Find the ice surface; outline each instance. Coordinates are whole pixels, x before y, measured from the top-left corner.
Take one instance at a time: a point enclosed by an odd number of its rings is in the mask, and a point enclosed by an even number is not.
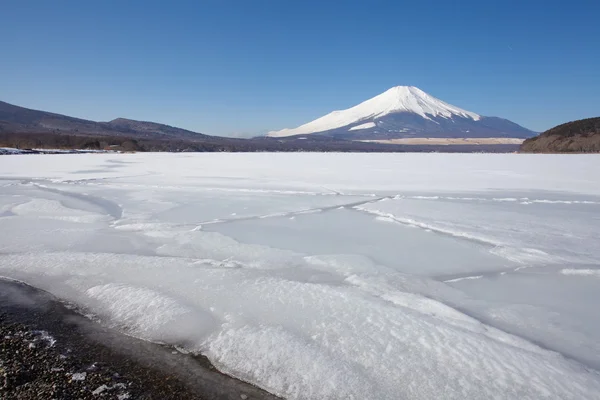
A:
[[[290,399],[375,399],[600,398],[600,326],[596,306],[600,300],[600,197],[599,158],[584,156],[393,154],[93,154],[0,157],[0,275],[23,280],[79,305],[107,325],[139,337],[206,354],[222,370]]]
[[[600,205],[589,201],[584,204],[574,202],[571,197],[555,193],[543,193],[547,201],[532,203],[532,194],[525,192],[515,197],[477,197],[479,198],[448,196],[442,197],[400,196],[390,199],[356,206],[356,209],[401,224],[431,231],[440,235],[477,243],[490,247],[492,253],[511,261],[527,266],[557,263],[600,263],[600,232],[595,214],[600,209]],[[567,198],[571,200],[557,200],[557,198]]]

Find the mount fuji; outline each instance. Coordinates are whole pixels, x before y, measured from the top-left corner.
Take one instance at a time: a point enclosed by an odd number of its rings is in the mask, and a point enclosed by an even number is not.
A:
[[[343,139],[358,140],[380,140],[410,138],[528,138],[536,135],[536,133],[508,120],[496,117],[487,117],[459,108],[434,97],[413,86],[396,86],[381,94],[345,110],[334,111],[320,118],[295,128],[269,132],[268,137],[285,137],[311,134],[315,134]]]

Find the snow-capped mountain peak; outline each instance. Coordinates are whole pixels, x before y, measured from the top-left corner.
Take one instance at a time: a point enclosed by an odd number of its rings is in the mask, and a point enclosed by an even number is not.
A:
[[[472,119],[476,121],[480,119],[479,115],[449,104],[428,94],[417,87],[411,86],[396,86],[356,107],[367,104],[375,110],[379,108],[380,112],[375,115],[377,117],[396,112],[409,112],[417,114],[424,118],[429,119],[428,115],[435,117],[439,116],[443,117],[450,118],[454,115]]]
[[[351,108],[332,112],[320,118],[294,129],[286,129],[279,131],[269,132],[268,136],[280,137],[328,131],[357,123],[363,121],[367,122],[394,113],[412,113],[428,120],[437,117],[446,118],[459,117],[478,121],[481,117],[477,114],[449,104],[428,94],[414,86],[396,86],[382,93]]]

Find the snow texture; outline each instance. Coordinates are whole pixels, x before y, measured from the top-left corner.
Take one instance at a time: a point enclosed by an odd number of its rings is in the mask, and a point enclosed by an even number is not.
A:
[[[541,399],[600,399],[600,322],[596,316],[600,296],[600,223],[599,158],[573,155],[311,154],[106,154],[0,157],[0,275],[40,287],[96,316],[104,324],[134,336],[205,354],[223,371],[290,399]]]
[[[565,275],[575,275],[586,276],[599,277],[600,279],[600,269],[564,269],[560,272]]]
[[[398,86],[390,89],[381,94],[348,109],[335,111],[313,121],[293,129],[285,129],[267,133],[271,137],[281,137],[322,132],[346,126],[366,120],[382,117],[389,114],[403,112],[415,114],[425,119],[436,117],[450,118],[456,116],[477,121],[481,119],[479,115],[449,104],[428,94],[414,86]],[[372,121],[350,128],[352,130],[366,129],[376,126]]]
[[[363,124],[357,125],[349,129],[350,130],[358,130],[372,128],[376,126],[377,125],[373,122],[368,122]]]

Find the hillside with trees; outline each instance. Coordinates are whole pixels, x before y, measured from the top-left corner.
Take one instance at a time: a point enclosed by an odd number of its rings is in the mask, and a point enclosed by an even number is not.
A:
[[[520,151],[526,153],[596,153],[600,152],[600,117],[595,117],[566,123],[553,128],[533,138],[525,140],[521,146]]]

